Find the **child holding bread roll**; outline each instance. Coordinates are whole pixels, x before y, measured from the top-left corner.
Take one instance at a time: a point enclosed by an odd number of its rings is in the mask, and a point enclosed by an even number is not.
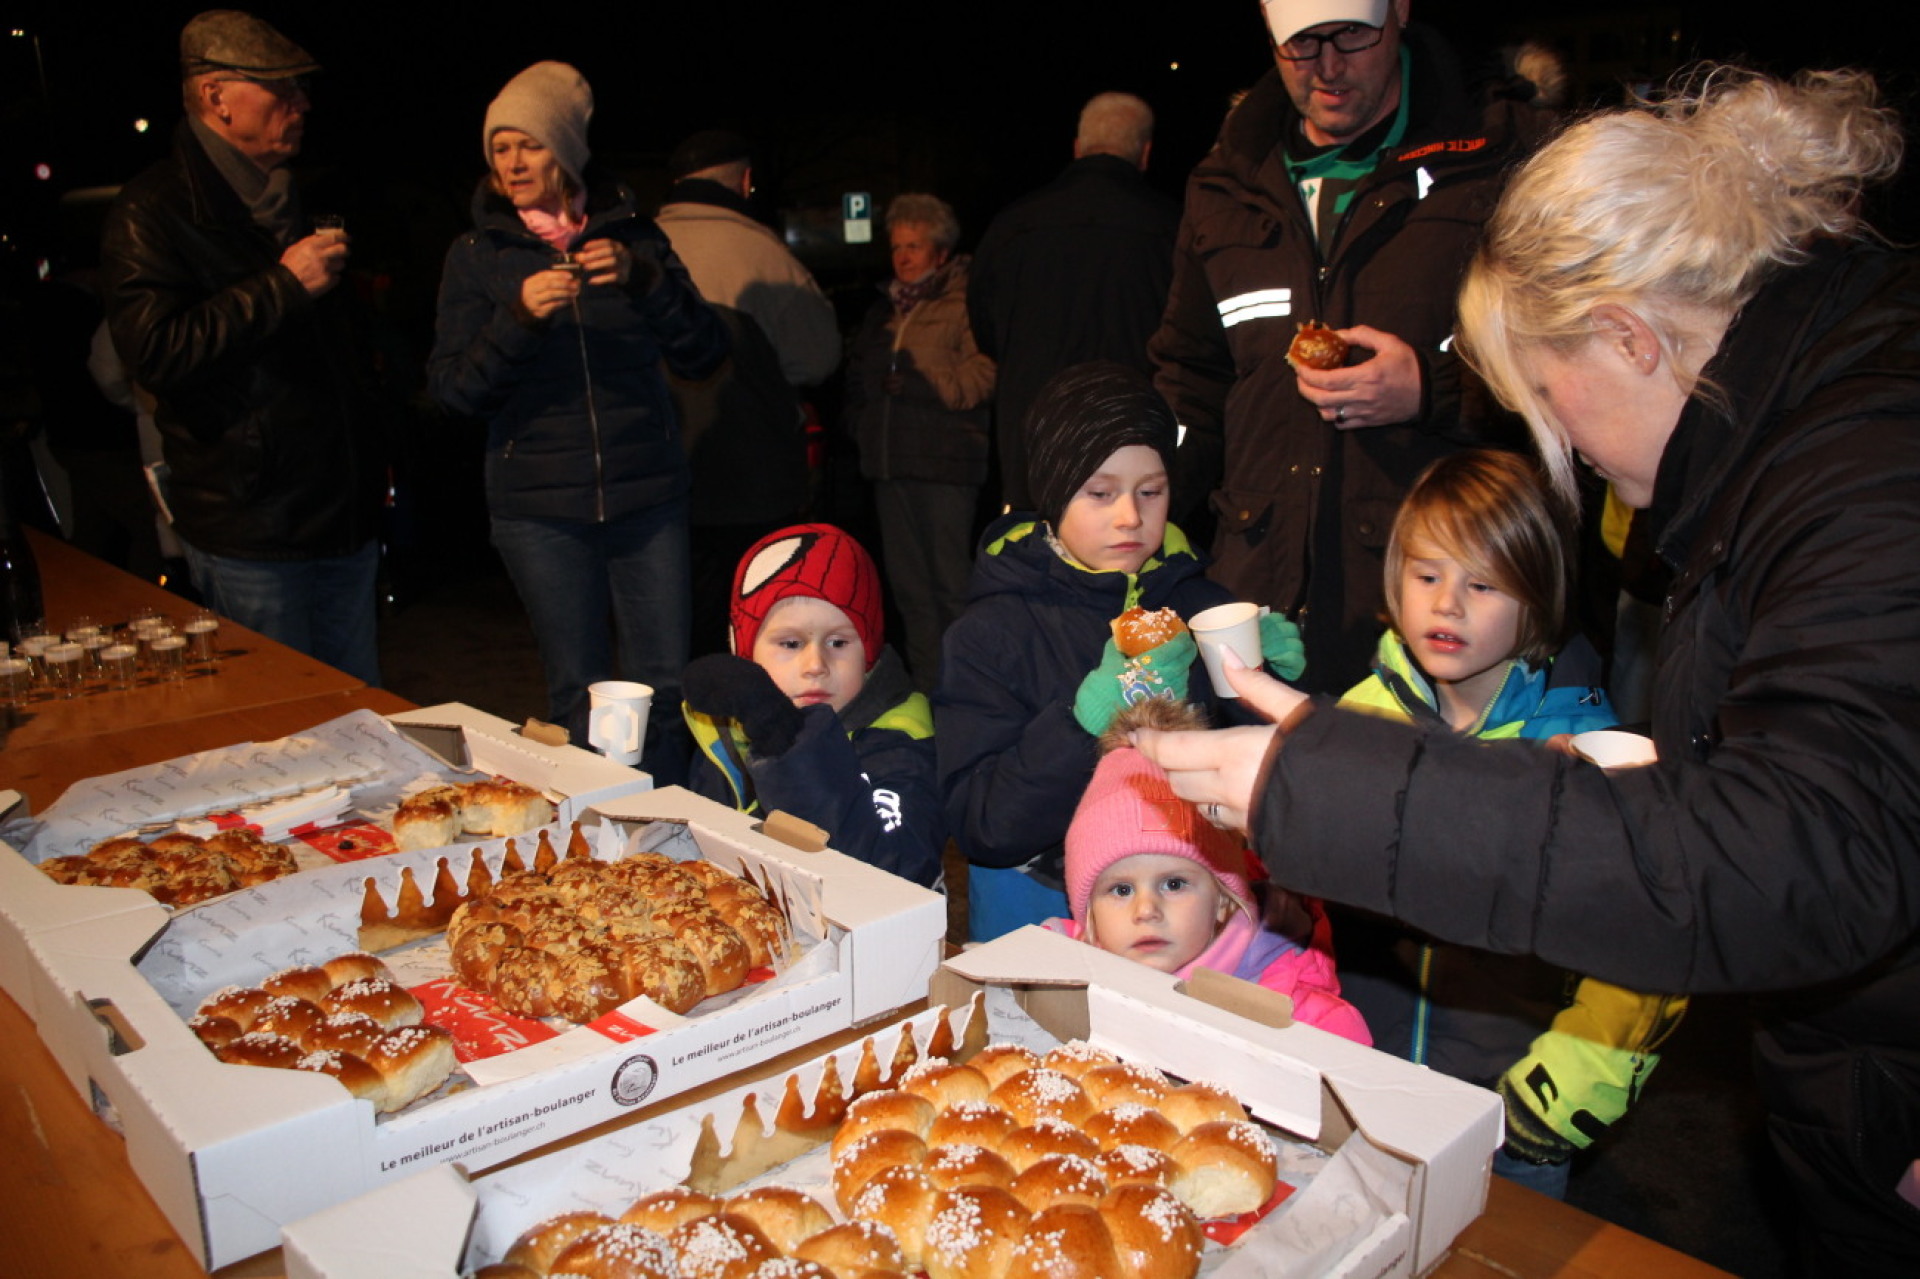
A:
[[[1192,804],[1177,797],[1160,768],[1126,743],[1130,728],[1204,728],[1204,719],[1184,704],[1152,699],[1121,711],[1100,742],[1106,750],[1066,832],[1065,874],[1072,918],[1049,920],[1047,926],[1144,965],[1185,978],[1201,966],[1254,982],[1292,998],[1296,1019],[1367,1045],[1373,1042],[1360,1013],[1340,995],[1326,915],[1317,903],[1265,884],[1264,901],[1248,880],[1259,864],[1239,834],[1207,823]]]
[[[1480,450],[1455,453],[1430,465],[1408,492],[1391,531],[1386,560],[1386,595],[1394,624],[1380,642],[1373,676],[1344,696],[1343,706],[1486,739],[1531,739],[1537,746],[1617,722],[1600,682],[1599,658],[1582,637],[1561,644],[1568,582],[1567,531],[1531,461],[1514,454]],[[1395,923],[1340,916],[1347,994],[1365,1014],[1381,1049],[1501,1093],[1507,1104],[1507,1140],[1493,1167],[1502,1176],[1557,1198],[1564,1197],[1573,1157],[1624,1116],[1660,1058],[1657,1050],[1685,1012],[1685,997],[1637,992],[1571,973],[1529,956],[1501,956],[1431,940]]]
[[[902,661],[885,642],[880,577],[869,554],[852,536],[829,524],[807,524],[777,530],[749,548],[736,569],[730,609],[732,653],[704,656],[689,665],[683,677],[684,712],[698,747],[687,784],[696,792],[749,813],[782,810],[825,829],[833,849],[930,887],[939,884],[945,828],[936,787],[932,719],[926,697],[914,691]]]
[[[946,633],[936,694],[939,770],[950,830],[969,862],[969,935],[979,942],[1068,913],[1061,862],[1068,820],[1098,761],[1095,739],[1122,705],[1149,696],[1209,703],[1213,693],[1186,626],[1147,638],[1145,651],[1122,651],[1113,623],[1134,608],[1184,619],[1233,597],[1204,575],[1205,560],[1167,518],[1177,430],[1171,411],[1144,375],[1121,364],[1096,362],[1065,369],[1043,388],[1028,415],[1029,481],[1038,509],[1004,516],[986,531],[964,614]],[[1302,650],[1293,624],[1273,616],[1262,634],[1269,665],[1285,678],[1299,675]]]

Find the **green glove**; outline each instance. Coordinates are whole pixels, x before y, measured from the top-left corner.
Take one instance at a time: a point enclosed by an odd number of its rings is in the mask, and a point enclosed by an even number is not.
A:
[[[1120,709],[1153,696],[1176,701],[1186,700],[1190,668],[1198,652],[1190,632],[1184,632],[1136,657],[1125,658],[1111,639],[1107,642],[1100,664],[1084,678],[1075,696],[1074,712],[1077,722],[1090,734],[1097,737],[1104,732]]]
[[[1284,680],[1293,681],[1301,675],[1306,665],[1304,647],[1297,625],[1278,613],[1265,613],[1259,619],[1260,640],[1263,661]]]
[[[1515,1110],[1526,1110],[1533,1127],[1547,1133],[1568,1149],[1582,1149],[1625,1115],[1660,1058],[1658,1053],[1637,1053],[1551,1029],[1536,1038],[1529,1053],[1509,1068],[1500,1081],[1500,1091],[1508,1099],[1509,1141],[1513,1140]]]
[[[1546,1125],[1528,1106],[1523,1098],[1524,1089],[1514,1084],[1508,1075],[1498,1080],[1498,1090],[1505,1105],[1506,1132],[1505,1149],[1508,1154],[1525,1162],[1538,1165],[1563,1163],[1571,1157],[1575,1147]]]

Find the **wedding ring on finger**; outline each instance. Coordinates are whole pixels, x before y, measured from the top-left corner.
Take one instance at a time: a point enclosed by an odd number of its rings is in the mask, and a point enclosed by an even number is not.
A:
[[[1201,806],[1201,812],[1206,820],[1217,828],[1224,828],[1224,824],[1221,819],[1221,805],[1216,802],[1210,802]]]
[[[1337,424],[1341,424],[1345,422],[1346,418],[1345,406],[1338,406],[1335,410],[1333,420]]]

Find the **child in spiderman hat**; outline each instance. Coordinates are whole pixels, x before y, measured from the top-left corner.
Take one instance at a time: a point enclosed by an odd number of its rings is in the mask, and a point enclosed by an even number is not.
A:
[[[749,549],[736,570],[731,605],[732,653],[704,656],[688,666],[683,679],[684,712],[698,746],[688,786],[706,796],[748,812],[782,810],[826,829],[834,849],[929,887],[939,884],[945,831],[936,782],[931,710],[925,697],[915,692],[899,656],[885,645],[879,575],[868,553],[849,534],[828,524],[806,524],[775,531]]]

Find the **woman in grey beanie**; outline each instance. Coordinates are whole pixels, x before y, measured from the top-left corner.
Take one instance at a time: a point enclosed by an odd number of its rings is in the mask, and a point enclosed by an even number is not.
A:
[[[661,704],[675,707],[688,644],[687,466],[660,364],[693,379],[709,374],[729,352],[728,332],[699,296],[661,231],[636,211],[632,193],[618,183],[596,182],[588,169],[587,129],[593,103],[590,86],[571,65],[542,61],[515,76],[487,109],[482,142],[489,169],[472,200],[475,226],[450,249],[441,288],[429,389],[447,410],[486,421],[486,486],[493,540],[531,616],[545,669],[551,719],[585,742],[589,684],[618,676],[652,685]],[[690,748],[675,715],[652,715],[641,765],[666,781],[683,776]]]

